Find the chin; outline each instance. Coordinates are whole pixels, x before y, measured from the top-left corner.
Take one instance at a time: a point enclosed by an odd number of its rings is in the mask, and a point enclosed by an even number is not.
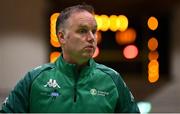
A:
[[[84,54],[83,57],[84,58],[88,59],[92,58],[93,54]]]

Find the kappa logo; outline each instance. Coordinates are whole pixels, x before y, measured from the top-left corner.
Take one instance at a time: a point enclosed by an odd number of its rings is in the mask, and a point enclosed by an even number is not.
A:
[[[60,86],[58,84],[56,80],[50,79],[49,80],[47,83],[47,84],[44,85],[44,87],[49,87],[52,88],[50,87],[55,88],[57,87],[60,88]]]
[[[8,100],[8,97],[6,97],[3,103],[3,104],[7,105],[6,104]]]

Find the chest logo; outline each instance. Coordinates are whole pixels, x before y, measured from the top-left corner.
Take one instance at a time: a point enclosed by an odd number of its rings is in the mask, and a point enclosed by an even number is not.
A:
[[[56,80],[50,79],[49,80],[47,83],[47,84],[44,85],[44,87],[56,88],[60,88],[60,87]]]
[[[91,89],[90,91],[91,95],[97,95],[97,90],[95,89]]]
[[[105,96],[109,95],[109,92],[98,90],[94,88],[92,89],[90,89],[90,94],[94,96],[96,95],[97,96]]]

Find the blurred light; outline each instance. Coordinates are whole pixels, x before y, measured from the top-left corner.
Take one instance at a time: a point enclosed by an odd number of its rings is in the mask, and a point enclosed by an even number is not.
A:
[[[53,63],[54,63],[61,54],[62,53],[55,51],[57,52],[51,52],[50,57],[50,62]]]
[[[151,16],[148,20],[148,23],[147,24],[150,30],[156,30],[158,26],[158,21],[156,17]]]
[[[150,112],[152,108],[152,106],[150,102],[138,102],[137,104],[139,108],[141,114],[146,114]]]
[[[99,48],[97,46],[96,49],[93,55],[93,58],[96,58],[99,54]]]
[[[159,64],[157,60],[151,60],[148,65],[148,79],[150,83],[153,83],[158,81],[159,77]]]
[[[95,15],[95,19],[97,23],[97,29],[98,31],[101,30],[102,26],[102,21],[100,16],[99,15]]]
[[[50,41],[52,46],[56,47],[60,47],[60,44],[57,37],[56,32],[56,23],[57,17],[61,14],[59,13],[55,13],[51,15],[50,20],[50,38],[51,36]]]
[[[154,83],[158,81],[159,77],[159,74],[153,74],[149,73],[148,79],[150,83]]]
[[[124,15],[119,15],[118,18],[120,22],[119,27],[119,31],[125,31],[128,27],[128,18]]]
[[[153,38],[150,38],[148,42],[148,46],[149,50],[154,51],[156,50],[158,46],[158,42],[156,38],[152,37]]]
[[[96,35],[97,40],[97,44],[101,43],[102,39],[102,36],[100,31],[97,31],[96,33],[97,37]]]
[[[56,23],[57,17],[61,14],[59,13],[55,13],[51,15],[50,20],[50,25],[51,29],[50,27],[51,33],[56,35]]]
[[[157,60],[151,60],[148,65],[149,71],[152,71],[153,72],[158,70],[159,64]]]
[[[100,17],[102,21],[101,31],[102,30],[103,31],[107,31],[109,28],[110,23],[109,19],[107,15],[101,15]]]
[[[116,38],[116,42],[121,45],[125,44],[129,44],[134,42],[136,38],[136,31],[132,28],[128,28],[128,29],[122,32],[121,31],[117,31],[116,33],[116,37],[114,38]]]
[[[129,45],[125,47],[123,51],[123,54],[126,59],[134,59],[138,54],[138,48],[134,45]]]
[[[111,15],[109,19],[110,21],[110,27],[109,27],[111,31],[115,32],[116,31],[120,28],[120,22],[119,18],[115,15]]]
[[[50,18],[51,21],[56,21],[58,16],[61,14],[59,13],[53,13]]]
[[[60,47],[61,46],[57,38],[53,37],[51,37],[50,40],[51,45],[54,47]]]
[[[157,60],[159,56],[159,53],[156,51],[150,51],[148,55],[148,59],[151,61],[152,60]]]

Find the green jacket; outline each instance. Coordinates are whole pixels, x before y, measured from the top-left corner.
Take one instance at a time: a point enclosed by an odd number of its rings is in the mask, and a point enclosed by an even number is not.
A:
[[[103,65],[97,63],[91,58],[89,62],[89,65],[84,67],[79,71],[77,70],[77,66],[73,64],[70,64],[64,61],[61,55],[55,63],[51,64],[46,64],[38,67],[28,72],[24,78],[17,84],[8,97],[6,101],[2,106],[1,112],[62,112],[89,112],[87,113],[94,112],[108,113],[117,112],[139,112],[138,108],[131,93],[119,74],[115,71]]]

